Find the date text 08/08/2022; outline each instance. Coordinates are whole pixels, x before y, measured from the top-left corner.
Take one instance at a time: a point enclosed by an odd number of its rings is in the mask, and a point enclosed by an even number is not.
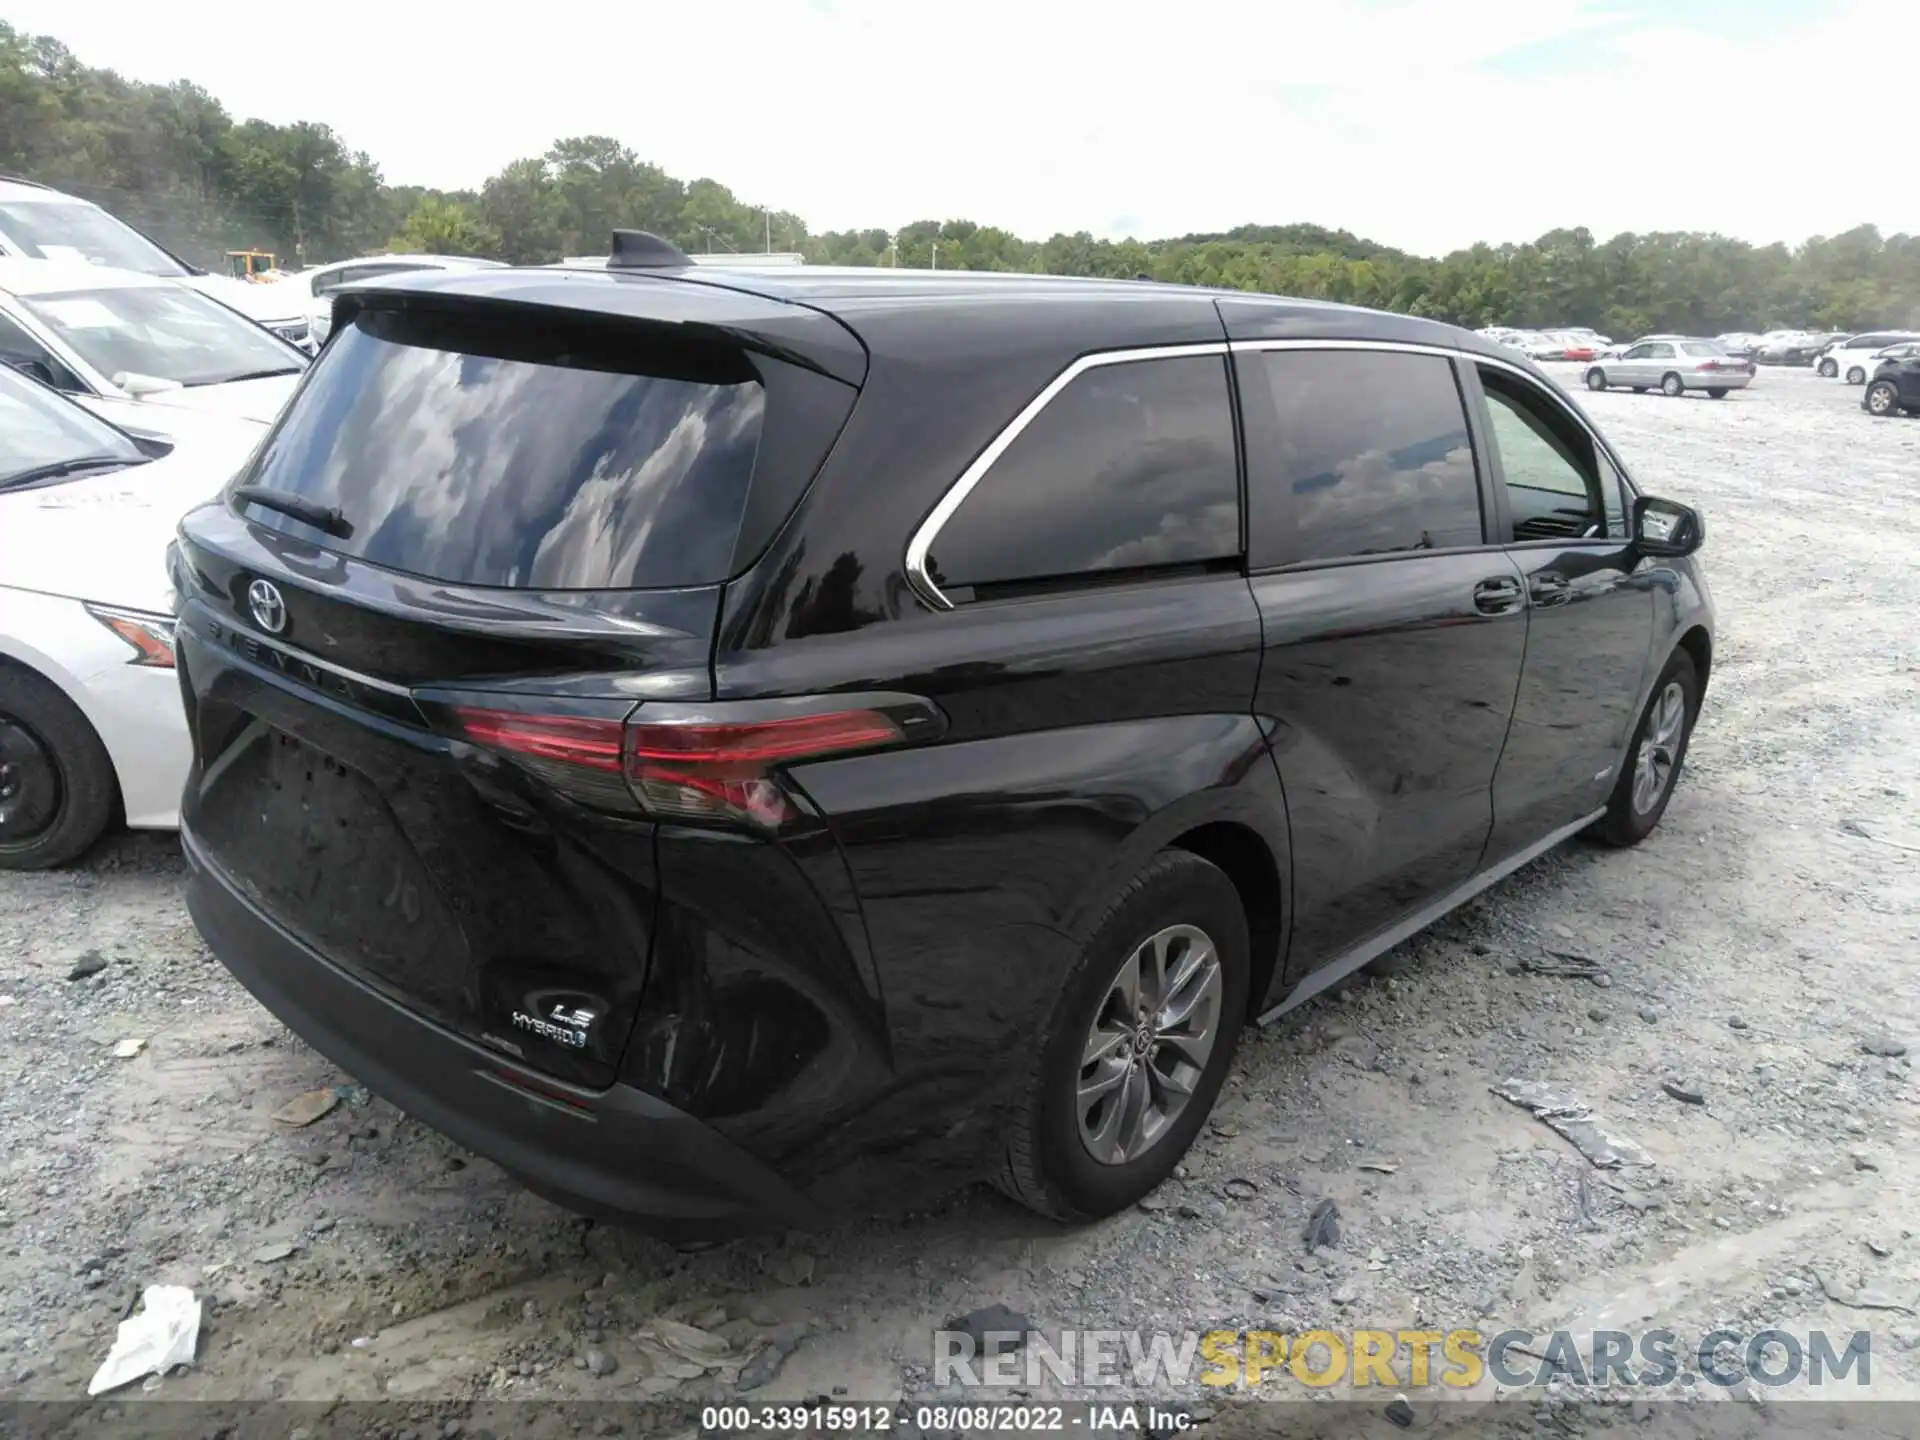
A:
[[[745,1437],[754,1434],[888,1433],[912,1426],[917,1433],[958,1432],[977,1435],[1078,1432],[1135,1435],[1145,1432],[1163,1434],[1188,1431],[1195,1423],[1189,1411],[1173,1405],[1086,1402],[1073,1404],[999,1404],[985,1401],[975,1403],[900,1405],[825,1404],[805,1405],[722,1405],[705,1407],[701,1415],[701,1434]]]

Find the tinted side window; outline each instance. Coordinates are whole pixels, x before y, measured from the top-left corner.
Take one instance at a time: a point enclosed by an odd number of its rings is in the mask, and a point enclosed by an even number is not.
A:
[[[1097,366],[1071,380],[1003,452],[931,542],[928,564],[930,579],[951,597],[957,588],[1070,578],[1145,567],[1192,564],[1238,557],[1240,529],[1235,445],[1224,357],[1182,356]]]
[[[1644,344],[1634,346],[1627,350],[1622,358],[1627,359],[1641,359],[1650,357],[1652,347]]]
[[[1261,482],[1250,491],[1254,534],[1278,539],[1276,546],[1263,542],[1253,558],[1256,566],[1478,545],[1483,539],[1480,498],[1466,416],[1451,362],[1439,356],[1353,350],[1287,350],[1252,354],[1242,358],[1244,385],[1266,384],[1277,420],[1273,440],[1257,467]],[[1290,528],[1275,516],[1291,513]]]
[[[1601,479],[1605,463],[1586,431],[1531,385],[1485,366],[1480,372],[1488,403],[1489,426],[1507,495],[1515,541],[1522,541],[1604,535],[1607,531]],[[1604,470],[1611,480],[1611,466]]]
[[[1674,357],[1674,350],[1672,345],[1667,343],[1657,343],[1649,346],[1647,350],[1647,358],[1665,359]]]

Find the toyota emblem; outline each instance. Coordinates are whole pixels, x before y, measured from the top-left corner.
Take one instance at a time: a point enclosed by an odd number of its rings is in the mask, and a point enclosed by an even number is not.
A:
[[[276,636],[285,630],[287,623],[287,612],[283,596],[272,583],[263,579],[256,579],[250,585],[247,592],[248,606],[253,619],[260,629]]]

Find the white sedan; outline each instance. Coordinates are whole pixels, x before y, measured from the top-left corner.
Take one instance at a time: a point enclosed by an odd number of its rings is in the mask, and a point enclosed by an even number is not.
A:
[[[311,352],[304,293],[277,293],[277,285],[249,283],[195,267],[102,208],[82,198],[14,176],[0,177],[0,257],[60,260],[108,266],[175,281],[209,295]]]
[[[164,554],[181,514],[217,493],[258,439],[258,427],[234,423],[200,426],[192,445],[137,439],[34,380],[0,365],[0,869],[40,869],[74,860],[99,838],[118,813],[135,828],[173,828],[190,755],[172,649],[173,621]]]
[[[304,351],[220,303],[172,281],[74,261],[0,260],[0,360],[69,394],[114,423],[140,432],[170,434],[169,418],[184,411],[268,423],[279,414],[311,358]]]

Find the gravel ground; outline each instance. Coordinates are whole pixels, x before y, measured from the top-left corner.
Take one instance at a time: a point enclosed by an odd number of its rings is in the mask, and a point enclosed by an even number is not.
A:
[[[1401,950],[1393,978],[1366,978],[1246,1041],[1209,1133],[1151,1206],[1073,1233],[1047,1226],[983,1189],[929,1212],[690,1253],[567,1216],[385,1104],[352,1091],[305,1129],[273,1124],[271,1113],[301,1091],[352,1084],[253,1004],[201,947],[179,897],[183,870],[170,837],[123,836],[75,872],[0,878],[0,1393],[44,1400],[77,1398],[143,1284],[191,1284],[207,1305],[197,1365],[159,1386],[167,1398],[400,1399],[422,1435],[492,1400],[732,1395],[734,1366],[755,1358],[753,1399],[933,1397],[928,1332],[948,1317],[999,1302],[1052,1327],[1121,1329],[1669,1326],[1692,1338],[1716,1326],[1873,1331],[1873,1396],[1920,1394],[1919,1153],[1911,1057],[1901,1042],[1920,1038],[1920,814],[1912,758],[1920,753],[1920,422],[1869,420],[1853,387],[1771,370],[1727,401],[1610,394],[1584,398],[1646,489],[1702,506],[1722,630],[1705,714],[1663,829],[1632,853],[1575,844],[1533,865]],[[1591,1104],[1652,1163],[1608,1172],[1488,1087],[1510,1075],[1546,1081]],[[718,1334],[719,1378],[677,1379],[661,1319]],[[1301,1228],[1323,1198],[1339,1205],[1340,1244],[1308,1256]],[[1600,961],[1601,980],[1537,974],[1521,966],[1554,950]],[[1233,1396],[1192,1388],[1222,1434],[1241,1423]],[[1261,1394],[1306,1393],[1283,1376]]]

